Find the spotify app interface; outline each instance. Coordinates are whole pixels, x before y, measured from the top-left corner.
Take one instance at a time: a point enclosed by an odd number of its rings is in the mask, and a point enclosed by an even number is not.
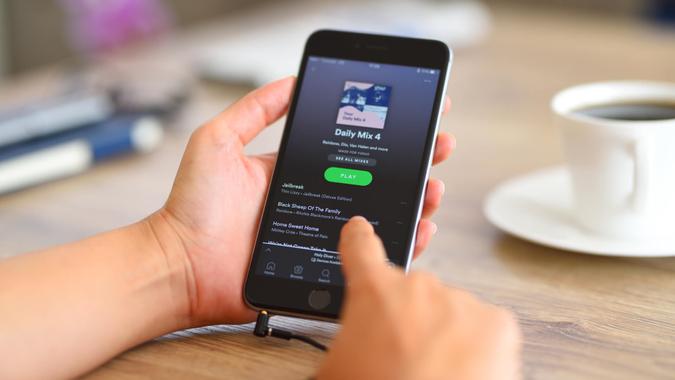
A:
[[[368,219],[382,239],[391,261],[402,262],[405,255],[410,226],[415,216],[414,206],[427,136],[440,73],[438,69],[384,64],[309,56],[289,134],[284,158],[278,169],[277,182],[270,192],[268,217],[261,227],[261,239],[255,271],[257,275],[341,286],[343,281],[337,247],[341,227],[354,215],[361,215]]]

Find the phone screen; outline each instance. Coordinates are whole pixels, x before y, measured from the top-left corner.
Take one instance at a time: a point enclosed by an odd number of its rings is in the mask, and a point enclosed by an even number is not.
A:
[[[337,248],[340,229],[351,216],[360,215],[368,219],[384,243],[390,261],[399,265],[406,264],[411,238],[411,223],[415,222],[421,174],[426,168],[425,153],[434,105],[437,95],[439,78],[443,77],[439,69],[369,62],[310,55],[306,57],[304,76],[299,85],[295,111],[290,121],[286,144],[276,170],[276,180],[269,192],[266,216],[261,223],[253,270],[256,275],[326,285],[344,285]]]

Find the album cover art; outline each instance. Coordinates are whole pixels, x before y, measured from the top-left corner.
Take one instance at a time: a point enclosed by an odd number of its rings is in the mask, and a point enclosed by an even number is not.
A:
[[[391,90],[390,86],[362,82],[346,81],[345,84],[338,112],[337,123],[343,125],[383,129],[385,124],[388,109]]]

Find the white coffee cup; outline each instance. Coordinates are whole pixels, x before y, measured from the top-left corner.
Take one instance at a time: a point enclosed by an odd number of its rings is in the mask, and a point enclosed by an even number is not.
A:
[[[627,103],[667,102],[675,105],[675,83],[668,83],[641,81],[618,81],[586,84],[569,88],[558,93],[553,99],[551,105],[561,130],[571,179],[574,199],[574,214],[578,223],[592,232],[624,239],[652,239],[675,238],[675,119],[653,120],[617,120],[585,115],[574,111],[594,106]]]

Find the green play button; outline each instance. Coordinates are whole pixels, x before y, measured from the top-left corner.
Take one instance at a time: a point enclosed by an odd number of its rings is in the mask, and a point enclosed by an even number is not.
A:
[[[329,182],[360,186],[368,186],[372,181],[372,174],[368,171],[336,167],[330,167],[325,170],[324,175],[325,180]]]

